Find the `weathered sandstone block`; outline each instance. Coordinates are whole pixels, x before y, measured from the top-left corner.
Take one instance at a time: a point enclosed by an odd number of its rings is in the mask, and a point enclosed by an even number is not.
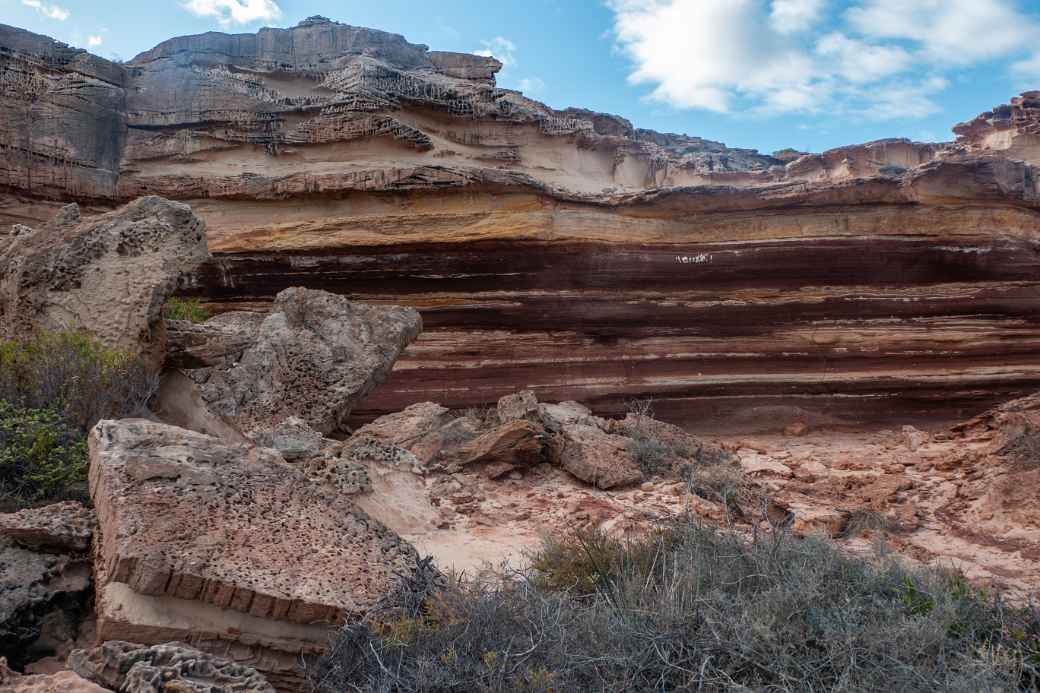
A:
[[[142,420],[102,421],[91,433],[90,491],[96,505],[101,534],[97,557],[110,583],[124,583],[139,594],[195,600],[258,617],[301,624],[332,623],[362,616],[392,585],[395,572],[407,570],[415,555],[414,549],[357,509],[345,496],[309,480],[268,449],[226,445],[208,436]]]
[[[147,196],[103,216],[81,221],[75,204],[67,208],[50,223],[32,233],[19,235],[0,248],[0,331],[9,336],[26,333],[35,328],[88,331],[108,347],[137,352],[159,349],[161,311],[165,299],[181,286],[187,275],[209,256],[202,223],[187,205]]]
[[[274,427],[288,416],[295,416],[323,435],[339,428],[355,403],[385,379],[401,352],[421,331],[421,319],[415,309],[354,303],[342,296],[314,290],[292,288],[279,293],[269,314],[261,321],[217,319],[217,328],[208,332],[221,344],[233,343],[235,347],[198,348],[211,354],[206,360],[217,364],[199,373],[201,395],[211,410],[236,423],[243,430]],[[256,328],[251,338],[236,332]],[[227,358],[233,352],[238,360]]]

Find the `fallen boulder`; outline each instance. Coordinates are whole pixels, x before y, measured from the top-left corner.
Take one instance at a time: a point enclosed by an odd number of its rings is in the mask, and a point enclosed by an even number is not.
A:
[[[520,467],[526,467],[542,461],[546,435],[544,429],[540,426],[523,419],[513,419],[496,427],[463,445],[457,452],[458,465],[481,465],[487,478],[498,478]]]
[[[572,424],[563,426],[561,431],[553,436],[550,448],[552,461],[574,476],[601,489],[607,489],[634,484],[642,481],[642,474],[629,450],[628,439],[622,436],[607,433],[593,426],[582,424]]]
[[[108,347],[148,355],[158,361],[163,357],[162,308],[166,299],[180,287],[190,273],[209,256],[202,221],[184,204],[153,196],[140,198],[115,211],[83,221],[75,204],[65,207],[54,220],[40,229],[11,236],[0,249],[0,333],[8,337],[27,334],[36,329],[86,331]]]
[[[90,490],[98,515],[100,538],[96,546],[98,640],[121,640],[154,644],[178,639],[262,670],[278,688],[299,686],[301,657],[323,652],[330,632],[345,621],[360,619],[417,563],[413,547],[363,512],[333,486],[313,481],[301,470],[285,462],[274,450],[245,445],[230,445],[210,436],[144,420],[101,421],[90,433]]]
[[[242,318],[228,319],[214,318],[218,327],[185,330],[178,326],[179,335],[190,334],[196,341],[186,345],[179,340],[175,349],[181,353],[195,353],[200,362],[214,364],[188,373],[199,383],[201,395],[210,410],[236,424],[242,430],[272,428],[289,416],[295,416],[323,435],[341,428],[352,407],[387,377],[396,359],[421,330],[421,317],[413,308],[359,304],[327,291],[291,288],[277,294],[269,314],[260,321]],[[208,333],[216,344],[205,340]]]

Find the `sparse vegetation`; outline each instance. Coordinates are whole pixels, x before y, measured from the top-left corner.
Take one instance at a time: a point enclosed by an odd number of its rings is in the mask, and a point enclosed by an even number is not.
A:
[[[899,524],[896,520],[881,512],[864,508],[860,508],[851,511],[849,518],[842,533],[842,537],[857,537],[869,532],[893,533],[899,531]]]
[[[330,652],[312,672],[316,691],[410,692],[729,691],[1028,691],[1040,684],[1040,613],[1034,608],[1011,608],[950,573],[911,570],[888,558],[871,562],[845,555],[824,539],[796,539],[780,532],[750,540],[685,519],[640,541],[622,542],[587,533],[549,542],[534,558],[533,570],[435,586],[429,573],[389,599],[371,621],[345,626]]]
[[[205,322],[212,317],[211,312],[203,306],[199,298],[190,298],[170,297],[164,305],[163,316],[168,320],[184,320],[196,323],[201,323]]]
[[[70,497],[82,498],[86,467],[85,434],[100,418],[129,415],[139,410],[155,392],[157,380],[137,357],[106,348],[84,334],[40,332],[25,340],[0,342],[0,510],[11,510],[34,503]]]

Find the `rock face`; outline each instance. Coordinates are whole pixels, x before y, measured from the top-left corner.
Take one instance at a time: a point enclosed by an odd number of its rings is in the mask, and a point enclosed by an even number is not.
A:
[[[854,423],[887,420],[903,425],[929,417],[974,415],[994,402],[1040,388],[1038,300],[1040,296],[1040,229],[1034,91],[959,128],[957,143],[884,140],[811,154],[783,150],[772,157],[695,137],[640,130],[623,118],[579,109],[556,110],[494,84],[495,59],[431,51],[392,34],[312,18],[295,27],[234,36],[216,33],[171,39],[120,67],[13,28],[0,33],[6,88],[9,193],[0,207],[0,223],[30,223],[52,216],[58,198],[103,207],[151,193],[187,201],[205,221],[214,258],[199,271],[193,291],[221,309],[262,309],[283,289],[298,285],[421,309],[426,329],[387,382],[355,411],[360,422],[427,398],[455,408],[486,404],[527,387],[544,400],[582,400],[598,413],[620,413],[628,398],[654,396],[659,416],[690,425],[779,428],[796,421]],[[27,135],[18,112],[42,108],[63,122],[61,137]],[[67,110],[61,85],[90,83],[93,102],[83,116]]]
[[[329,433],[339,428],[354,405],[385,379],[404,348],[417,337],[422,325],[418,312],[410,308],[359,304],[337,295],[321,291],[293,288],[279,292],[269,314],[261,320],[219,316],[213,319],[214,326],[177,327],[171,337],[176,343],[185,338],[186,344],[174,348],[178,353],[198,353],[200,362],[213,365],[188,374],[200,383],[201,396],[210,409],[246,430],[282,425],[285,418],[292,415],[320,433]]]
[[[88,651],[78,649],[69,657],[69,664],[75,672],[84,678],[104,684],[113,690],[129,693],[275,693],[275,689],[254,669],[200,651],[180,643],[169,643],[147,646],[119,641],[110,641]]]
[[[144,197],[108,214],[81,222],[77,205],[68,206],[48,224],[36,231],[22,231],[0,247],[0,325],[7,336],[25,334],[38,327],[54,330],[85,330],[109,347],[134,352],[155,351],[163,303],[177,288],[183,288],[187,275],[209,257],[204,234],[204,226],[187,205],[153,197]]]
[[[175,639],[262,670],[277,687],[300,684],[300,656],[322,651],[331,629],[346,619],[360,619],[396,581],[396,575],[415,568],[416,550],[354,506],[347,496],[329,485],[313,482],[270,449],[227,445],[212,437],[144,420],[102,421],[91,433],[90,489],[101,530],[96,552],[98,640],[123,640],[155,644]]]
[[[81,621],[87,609],[92,584],[90,560],[84,550],[92,530],[92,514],[77,503],[61,503],[52,506],[0,515],[0,658],[5,658],[17,669],[37,659],[57,654],[64,644],[75,640]]]
[[[972,152],[987,151],[996,151],[1010,158],[1019,159],[1040,165],[1040,91],[1030,91],[1011,99],[1010,103],[999,106],[993,110],[982,114],[971,121],[957,125],[952,130],[958,135],[957,144]]]

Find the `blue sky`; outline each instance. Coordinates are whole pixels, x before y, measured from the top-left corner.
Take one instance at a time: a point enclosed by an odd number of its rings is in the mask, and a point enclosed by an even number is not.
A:
[[[291,26],[308,15],[321,14],[342,22],[392,31],[436,49],[492,53],[507,64],[498,82],[559,108],[574,105],[623,115],[641,127],[691,134],[768,152],[785,147],[814,151],[878,138],[899,136],[925,140],[951,139],[950,127],[1027,89],[1040,89],[1040,0],[438,0],[141,0],[0,0],[0,21],[48,35],[106,57],[130,58],[169,37],[213,30],[244,33],[265,26]]]

